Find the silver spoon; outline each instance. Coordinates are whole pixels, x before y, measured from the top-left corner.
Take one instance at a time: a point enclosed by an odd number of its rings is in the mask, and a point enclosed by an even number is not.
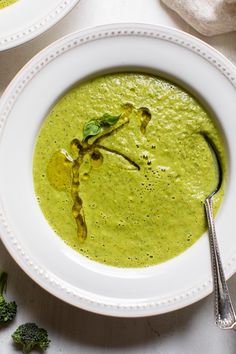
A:
[[[204,204],[208,223],[209,239],[211,253],[213,280],[215,300],[215,313],[216,323],[219,328],[224,329],[232,329],[236,330],[236,318],[235,313],[229,292],[225,277],[219,250],[216,234],[215,227],[215,223],[213,213],[213,198],[216,193],[220,190],[222,183],[223,177],[223,173],[221,164],[219,156],[216,147],[206,134],[202,134],[204,138],[208,144],[215,162],[218,174],[218,181],[217,185],[215,189],[206,199]]]

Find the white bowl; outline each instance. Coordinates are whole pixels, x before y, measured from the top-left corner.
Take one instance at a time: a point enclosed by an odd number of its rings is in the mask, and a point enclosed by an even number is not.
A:
[[[201,41],[185,33],[160,26],[129,24],[118,24],[95,28],[72,34],[54,43],[36,56],[25,66],[11,83],[0,101],[0,229],[3,242],[12,256],[28,275],[49,292],[71,304],[98,313],[117,316],[143,316],[163,313],[186,306],[204,297],[212,291],[212,279],[208,239],[207,235],[203,235],[193,246],[179,256],[165,263],[147,268],[125,269],[108,266],[91,261],[68,247],[52,230],[45,219],[35,197],[32,175],[32,158],[35,139],[45,116],[60,96],[74,84],[89,77],[111,72],[124,71],[143,71],[163,76],[179,83],[190,90],[210,108],[222,128],[225,137],[229,160],[229,175],[226,195],[216,223],[220,248],[227,279],[236,269],[236,242],[233,228],[236,206],[236,186],[233,182],[236,177],[236,121],[234,117],[236,110],[236,71],[234,66],[223,56]]]
[[[53,26],[67,14],[80,0],[20,0],[7,7],[0,10],[0,52],[10,48],[12,48],[24,43],[38,36]]]

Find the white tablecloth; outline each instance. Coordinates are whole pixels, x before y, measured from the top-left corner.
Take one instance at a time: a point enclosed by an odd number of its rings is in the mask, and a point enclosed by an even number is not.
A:
[[[236,333],[222,331],[215,327],[213,311],[213,297],[211,296],[187,308],[169,314],[147,318],[137,319],[122,319],[105,317],[86,312],[68,305],[55,298],[43,290],[24,274],[7,253],[0,241],[0,267],[8,271],[9,277],[8,298],[16,300],[19,309],[17,317],[14,323],[4,328],[0,328],[0,354],[7,354],[19,353],[12,344],[10,335],[17,326],[23,322],[33,321],[48,329],[52,342],[47,352],[51,354],[84,354],[125,353],[140,354],[230,354],[236,353]],[[19,48],[0,54],[0,94],[2,93],[10,81],[21,67],[38,51],[59,37],[76,30],[97,25],[115,22],[141,22],[167,25],[184,30],[198,36],[193,30],[176,15],[161,4],[159,0],[81,0],[80,4],[61,22],[48,32],[39,38]],[[236,32],[212,38],[200,37],[219,50],[236,64]],[[228,282],[236,305],[236,275]]]

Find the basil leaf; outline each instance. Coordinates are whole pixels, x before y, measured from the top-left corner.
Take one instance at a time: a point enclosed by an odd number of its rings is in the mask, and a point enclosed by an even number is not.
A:
[[[89,139],[90,137],[95,136],[102,132],[107,126],[107,128],[112,126],[116,124],[121,116],[122,115],[114,116],[113,116],[107,113],[105,113],[101,118],[97,119],[93,119],[89,121],[84,125],[83,132],[83,140],[85,141]]]
[[[105,113],[101,118],[101,121],[102,125],[107,126],[105,125],[111,126],[116,124],[121,116],[122,115],[114,116],[113,116],[109,114]]]
[[[95,119],[91,120],[84,125],[83,132],[83,139],[84,141],[89,138],[89,137],[98,135],[101,131],[101,122],[98,120],[93,120]]]

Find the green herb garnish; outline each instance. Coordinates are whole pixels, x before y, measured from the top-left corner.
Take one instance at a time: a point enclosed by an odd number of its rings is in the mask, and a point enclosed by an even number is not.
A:
[[[93,119],[89,121],[84,125],[83,132],[83,141],[87,141],[90,137],[95,136],[99,134],[105,130],[105,129],[110,127],[116,124],[120,118],[121,116],[122,115],[115,116],[105,113],[101,118],[97,119]]]

